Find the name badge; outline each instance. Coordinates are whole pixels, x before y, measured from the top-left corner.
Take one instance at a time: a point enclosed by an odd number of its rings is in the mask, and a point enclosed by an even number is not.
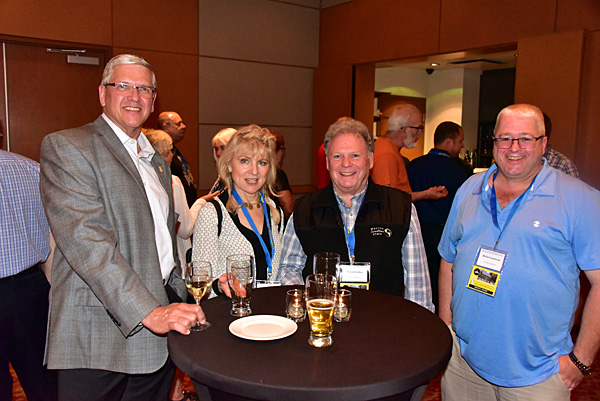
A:
[[[254,288],[258,288],[273,287],[280,286],[282,285],[281,281],[267,280],[257,280],[256,283],[256,287]]]
[[[508,253],[503,251],[484,246],[480,246],[468,281],[467,288],[494,297],[496,293],[501,275]]]
[[[371,265],[370,262],[356,262],[352,263],[346,262],[340,262],[337,266],[338,271],[337,271],[339,283],[340,286],[359,288],[369,290]]]

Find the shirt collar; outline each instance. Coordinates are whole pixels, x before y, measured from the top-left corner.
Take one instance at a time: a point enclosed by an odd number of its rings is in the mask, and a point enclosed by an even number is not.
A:
[[[364,189],[359,193],[354,195],[351,199],[351,206],[347,206],[342,198],[337,192],[335,188],[335,186],[333,186],[333,190],[338,204],[340,208],[344,208],[348,209],[351,208],[356,205],[356,204],[361,205],[362,203],[368,187],[368,179]]]
[[[140,152],[138,153],[138,157],[151,160],[155,153],[155,150],[149,142],[145,135],[141,134],[138,136],[137,140],[130,137],[109,118],[103,112],[102,116],[107,123],[113,131],[117,136],[123,145],[127,147],[127,142],[134,140],[140,148]]]
[[[441,156],[447,157],[451,158],[450,154],[446,150],[434,148],[432,148],[429,152],[429,154]]]
[[[556,175],[552,168],[547,163],[545,158],[543,158],[543,164],[542,168],[537,174],[534,186],[530,190],[532,196],[554,196],[556,191]],[[491,196],[491,188],[489,184],[489,178],[497,169],[497,165],[493,164],[484,174],[484,176],[481,187],[475,188],[473,194]]]

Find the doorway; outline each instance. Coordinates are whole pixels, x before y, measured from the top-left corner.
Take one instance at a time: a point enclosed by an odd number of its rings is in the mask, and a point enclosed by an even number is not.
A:
[[[3,60],[1,69],[4,92],[0,103],[2,110],[0,118],[0,148],[39,161],[41,140],[49,133],[86,124],[96,119],[101,112],[97,90],[109,53],[107,49],[51,43],[26,43],[0,39]]]

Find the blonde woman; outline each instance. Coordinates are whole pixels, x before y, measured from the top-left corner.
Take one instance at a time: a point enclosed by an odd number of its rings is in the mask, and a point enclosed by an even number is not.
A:
[[[268,130],[255,125],[251,125],[239,129],[232,137],[218,161],[218,170],[224,189],[220,195],[200,210],[194,230],[193,259],[211,261],[214,277],[222,276],[226,270],[226,256],[243,253],[253,255],[255,259],[257,280],[270,280],[276,278],[281,251],[280,237],[283,230],[281,211],[277,209],[273,200],[277,166],[275,156],[276,143],[275,138]],[[226,282],[222,279],[214,282],[213,289],[219,294],[219,286]],[[221,213],[217,213],[216,207],[220,208]]]

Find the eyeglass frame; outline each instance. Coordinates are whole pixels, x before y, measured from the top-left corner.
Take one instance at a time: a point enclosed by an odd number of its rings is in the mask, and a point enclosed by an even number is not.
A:
[[[493,137],[494,145],[499,149],[508,149],[512,148],[514,141],[516,141],[521,149],[534,149],[538,141],[547,135],[542,135],[538,137],[529,137],[511,138]],[[522,142],[526,140],[529,141],[531,140],[532,146],[523,146]],[[502,142],[510,145],[507,147],[502,147],[498,144],[500,140],[505,141]],[[524,142],[527,144],[530,142]],[[510,139],[510,144],[509,142]]]
[[[171,125],[173,125],[177,127],[178,128],[179,128],[183,125],[186,125],[184,121],[183,120],[177,123],[171,122],[170,121],[168,122],[166,122],[166,124]]]
[[[425,126],[405,126],[401,128],[411,128],[415,129],[419,131],[424,131]]]
[[[118,82],[114,83],[107,83],[102,85],[106,87],[110,86],[114,87],[116,91],[123,91],[127,88],[129,88],[129,95],[133,95],[133,91],[137,89],[139,97],[146,97],[151,98],[156,92],[156,88],[149,86],[138,86],[130,84],[123,82]],[[122,86],[123,88],[119,90],[118,86]],[[142,92],[148,90],[151,92]]]

